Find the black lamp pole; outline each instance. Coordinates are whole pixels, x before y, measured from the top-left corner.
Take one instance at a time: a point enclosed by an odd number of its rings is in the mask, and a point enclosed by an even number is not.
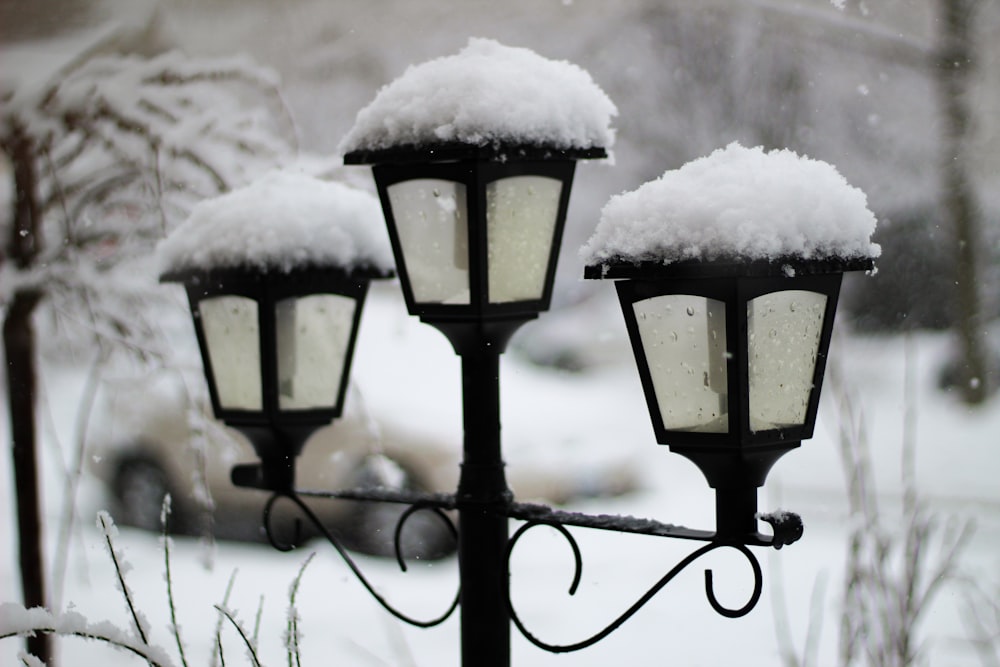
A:
[[[499,385],[499,361],[501,350],[484,336],[473,335],[459,352],[462,368],[464,432],[463,458],[456,502],[459,514],[458,556],[461,586],[461,652],[463,665],[505,666],[510,664],[510,624],[507,603],[508,580],[506,562],[508,535],[507,507],[512,499],[507,485],[501,451]]]

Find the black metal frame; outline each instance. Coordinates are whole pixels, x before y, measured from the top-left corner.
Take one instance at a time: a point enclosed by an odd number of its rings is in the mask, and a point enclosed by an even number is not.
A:
[[[584,649],[598,643],[621,627],[683,571],[706,554],[721,548],[731,548],[740,553],[751,567],[754,585],[746,603],[733,609],[720,603],[715,593],[713,573],[709,568],[704,574],[706,599],[715,612],[727,618],[740,618],[754,609],[762,594],[763,574],[758,560],[748,546],[768,546],[779,549],[798,540],[802,534],[802,523],[799,515],[788,513],[760,516],[774,528],[772,536],[758,533],[735,540],[712,531],[692,529],[648,519],[607,515],[590,515],[557,510],[544,505],[514,502],[509,495],[491,510],[502,520],[513,519],[523,522],[500,550],[502,568],[495,577],[487,577],[485,581],[492,586],[502,583],[501,598],[489,600],[501,607],[488,613],[469,613],[469,585],[482,584],[482,580],[471,576],[463,565],[460,546],[460,587],[444,612],[430,618],[418,619],[393,606],[367,578],[333,531],[326,527],[304,499],[343,500],[403,504],[410,507],[399,517],[394,533],[395,554],[401,570],[406,573],[408,567],[401,549],[401,536],[408,519],[421,510],[432,512],[448,527],[458,542],[463,531],[453,523],[450,513],[463,507],[461,494],[440,494],[360,488],[335,491],[290,491],[274,494],[265,506],[263,522],[268,539],[277,550],[290,551],[295,545],[279,540],[272,528],[271,515],[275,504],[283,500],[292,503],[317,532],[331,544],[363,586],[384,609],[401,621],[416,627],[427,628],[439,625],[462,607],[462,665],[509,665],[509,624],[513,625],[532,644],[552,653],[567,653]],[[574,572],[568,593],[574,596],[582,576],[583,558],[578,543],[569,528],[583,528],[705,543],[675,564],[629,607],[615,617],[599,632],[571,644],[555,644],[544,641],[531,632],[517,614],[508,586],[512,553],[526,531],[544,525],[558,531],[572,548]]]
[[[240,485],[277,490],[290,490],[294,483],[294,460],[311,434],[342,414],[356,339],[367,291],[371,280],[392,277],[392,272],[365,266],[350,270],[333,267],[306,267],[287,272],[248,266],[201,270],[196,269],[168,272],[161,277],[162,282],[179,282],[185,285],[215,417],[247,436],[262,461],[262,465],[239,466],[233,470],[234,482]],[[334,294],[354,299],[355,307],[335,403],[329,407],[297,410],[279,409],[277,343],[275,306],[282,299],[307,296],[312,294]],[[204,299],[228,295],[245,297],[257,302],[262,400],[261,410],[246,410],[227,408],[220,401],[217,384],[200,313],[200,304]]]
[[[606,153],[601,148],[568,150],[541,146],[490,144],[479,146],[451,143],[420,147],[401,147],[380,151],[357,151],[344,156],[345,164],[373,164],[373,170],[408,311],[426,321],[466,320],[471,317],[481,320],[530,319],[549,308],[557,257],[561,242],[577,159],[606,157]],[[467,210],[470,300],[468,304],[448,304],[419,301],[415,298],[388,190],[393,184],[417,179],[437,179],[459,183],[465,186],[467,194]],[[490,183],[506,178],[526,175],[550,177],[562,184],[542,296],[538,299],[491,304],[489,299],[486,188]]]
[[[372,163],[409,312],[445,333],[462,362],[464,442],[460,481],[454,494],[426,494],[377,489],[351,489],[328,492],[294,490],[294,473],[270,473],[271,466],[294,466],[294,456],[278,461],[262,457],[262,465],[233,472],[235,484],[273,490],[264,512],[264,527],[274,547],[284,550],[293,548],[276,537],[271,520],[275,503],[290,501],[313,527],[328,540],[375,599],[400,620],[422,628],[440,624],[461,607],[461,664],[480,667],[504,667],[510,664],[510,626],[515,626],[532,644],[551,652],[571,652],[590,646],[615,631],[687,567],[712,550],[729,547],[741,552],[751,567],[754,583],[749,600],[739,608],[723,607],[715,597],[711,569],[705,572],[705,594],[713,610],[726,617],[740,617],[756,607],[762,588],[762,570],[749,546],[783,547],[802,536],[802,519],[791,513],[756,515],[756,488],[775,459],[811,433],[824,363],[817,363],[816,385],[807,427],[751,434],[745,397],[734,420],[740,425],[728,439],[696,437],[678,439],[664,427],[654,403],[649,402],[659,442],[668,437],[672,449],[696,461],[716,488],[718,503],[716,531],[698,530],[630,517],[578,514],[515,501],[506,483],[500,438],[499,359],[512,333],[548,306],[576,158],[605,157],[604,149],[566,150],[545,146],[443,145],[354,152],[344,157],[347,164]],[[575,593],[582,567],[581,551],[569,528],[574,527],[696,541],[705,543],[673,566],[645,594],[598,633],[573,644],[550,644],[531,634],[515,611],[509,591],[511,553],[525,532],[539,525],[552,526],[569,542],[576,566],[570,593]],[[396,555],[402,569],[406,570],[399,539],[407,520],[417,512],[430,511],[449,526],[457,542],[460,586],[455,598],[443,613],[431,619],[414,619],[389,604],[375,589],[337,538],[304,501],[304,497],[407,504],[395,530]],[[683,263],[672,265],[615,263],[587,268],[586,278],[628,278],[617,285],[628,323],[634,301],[661,294],[692,293],[726,301],[729,340],[746,344],[746,300],[767,292],[798,287],[796,280],[828,296],[821,350],[825,358],[842,271],[870,267],[870,261],[801,263],[790,260],[779,263]],[[470,304],[422,304],[414,299],[387,191],[390,184],[417,178],[438,178],[464,183],[468,197]],[[506,176],[534,174],[560,179],[563,185],[542,299],[502,304],[489,303],[485,202],[485,184]],[[300,438],[300,432],[256,421],[242,427],[249,436],[280,442]],[[746,360],[742,352],[729,363],[730,397],[744,397],[747,380]],[[636,348],[648,402],[652,394],[644,355]],[[773,535],[758,532],[758,519],[771,524]],[[511,538],[508,530],[511,518],[523,522]],[[297,451],[301,443],[290,442],[283,451]],[[633,338],[637,334],[633,315],[628,327]],[[723,277],[721,287],[705,279]]]
[[[735,536],[757,532],[757,488],[763,485],[772,466],[779,458],[813,435],[843,272],[872,269],[871,259],[834,259],[808,260],[790,256],[770,261],[685,261],[668,264],[619,262],[585,267],[586,279],[614,279],[657,442],[694,462],[704,474],[710,487],[716,490],[718,531]],[[725,304],[727,353],[728,429],[724,434],[675,430],[666,428],[653,383],[652,373],[640,337],[634,303],[665,295],[692,295],[716,300]],[[802,425],[754,432],[750,426],[747,304],[757,297],[789,290],[811,291],[827,297],[808,406]]]

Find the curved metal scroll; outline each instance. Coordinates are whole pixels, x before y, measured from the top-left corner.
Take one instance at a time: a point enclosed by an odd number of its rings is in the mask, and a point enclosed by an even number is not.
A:
[[[396,609],[377,591],[364,575],[357,564],[335,536],[327,528],[309,506],[295,493],[275,493],[267,502],[264,509],[263,523],[269,543],[276,549],[282,551],[291,551],[295,545],[281,542],[275,537],[271,524],[272,511],[276,502],[282,499],[291,501],[336,550],[359,581],[378,603],[391,614],[400,620],[414,626],[424,628],[436,626],[448,619],[455,610],[459,602],[461,590],[457,591],[455,597],[446,611],[439,616],[428,620],[415,619]],[[394,546],[397,561],[404,573],[407,569],[401,547],[401,535],[405,522],[418,511],[431,511],[446,524],[453,536],[457,539],[457,530],[451,519],[438,507],[415,504],[409,507],[398,519],[394,535]]]
[[[754,587],[748,602],[741,607],[733,609],[723,606],[715,596],[712,569],[705,570],[705,589],[708,602],[718,614],[731,618],[737,618],[746,615],[756,606],[762,593],[763,577],[760,565],[756,557],[745,545],[721,542],[711,542],[694,551],[678,563],[637,601],[604,629],[583,641],[566,645],[548,644],[529,632],[515,611],[508,591],[508,602],[511,619],[523,636],[535,646],[554,653],[572,652],[586,648],[599,642],[619,628],[681,572],[700,557],[716,549],[727,547],[735,549],[746,558],[752,569],[754,577]],[[574,537],[565,527],[559,524],[537,521],[524,523],[515,533],[508,544],[507,563],[509,576],[511,554],[516,543],[526,531],[536,526],[543,525],[554,528],[562,534],[572,548],[575,562],[575,571],[569,591],[570,596],[575,594],[582,575],[582,559],[579,547]]]

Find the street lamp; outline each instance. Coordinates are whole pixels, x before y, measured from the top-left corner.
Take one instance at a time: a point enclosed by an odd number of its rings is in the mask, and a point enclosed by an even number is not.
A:
[[[881,249],[870,241],[876,222],[861,191],[849,185],[833,166],[785,151],[752,150],[735,143],[608,201],[592,238],[583,250],[586,278],[614,279],[657,440],[696,463],[716,493],[716,521],[718,538],[743,542],[757,533],[757,492],[775,461],[813,434],[843,272],[871,269]]]
[[[717,497],[716,525],[719,537],[740,541],[757,533],[757,492],[775,461],[813,433],[841,281],[844,271],[872,269],[871,259],[808,259],[790,257],[773,260],[742,261],[618,262],[586,267],[586,278],[614,279],[657,441],[694,462],[702,471]]]
[[[587,74],[573,65],[546,60],[525,49],[513,49],[489,40],[473,39],[461,53],[410,68],[404,76],[381,90],[374,101],[359,113],[356,124],[343,143],[346,164],[372,164],[408,312],[443,332],[461,358],[464,413],[463,459],[455,503],[459,516],[458,538],[463,665],[509,665],[510,617],[508,606],[508,519],[513,498],[505,478],[500,439],[499,359],[510,337],[522,324],[548,309],[576,159],[603,158],[612,135],[608,127],[615,108]]]
[[[370,280],[389,276],[373,269],[346,270],[339,267],[307,267],[286,273],[258,267],[237,267],[226,269],[181,271],[164,274],[164,282],[181,282],[185,287],[202,357],[213,410],[216,418],[241,432],[253,446],[262,464],[235,468],[233,483],[278,491],[292,490],[294,483],[294,462],[309,436],[342,414],[357,331]]]
[[[716,530],[697,530],[646,519],[575,513],[515,501],[506,483],[500,436],[499,358],[513,332],[548,307],[576,159],[603,158],[614,136],[608,127],[615,108],[584,71],[487,40],[472,40],[460,54],[412,67],[364,109],[342,145],[347,164],[371,164],[408,311],[443,332],[462,361],[464,441],[460,480],[456,492],[431,494],[383,489],[346,489],[309,493],[296,491],[289,465],[312,427],[339,414],[367,279],[389,275],[386,265],[362,252],[331,262],[310,257],[322,225],[303,235],[276,234],[257,245],[231,274],[191,261],[172,268],[167,278],[186,281],[217,416],[248,434],[262,458],[262,467],[233,474],[237,483],[267,488],[292,502],[333,545],[376,600],[397,617],[422,628],[440,624],[461,604],[461,664],[491,667],[510,665],[510,624],[537,646],[553,652],[577,651],[604,639],[694,561],[717,548],[735,548],[752,566],[754,582],[750,600],[740,608],[723,607],[715,597],[710,570],[705,572],[706,599],[719,614],[738,618],[753,609],[762,593],[762,569],[748,546],[784,546],[801,537],[802,521],[792,513],[758,515],[756,493],[776,459],[812,435],[842,273],[870,268],[879,248],[869,242],[875,223],[862,196],[831,167],[790,154],[731,146],[610,201],[584,253],[587,278],[614,279],[617,287],[657,440],[698,464],[718,496]],[[567,526],[705,542],[673,567],[633,605],[597,634],[571,645],[553,645],[536,638],[519,619],[509,594],[510,555],[522,534],[539,524],[555,528],[572,545],[578,583],[582,564],[579,548]],[[450,608],[433,620],[414,620],[393,607],[370,584],[336,538],[300,498],[306,496],[408,504],[396,527],[397,557],[402,526],[415,511],[432,510],[453,529],[446,511],[456,510],[460,589]],[[200,255],[204,242],[191,243],[186,231],[168,256]],[[309,366],[303,383],[289,360],[308,353],[327,359]],[[330,340],[311,339],[329,314]],[[300,314],[318,310],[325,312],[300,330]],[[757,532],[758,517],[774,526],[771,536]],[[523,522],[512,537],[507,529],[510,518]],[[330,247],[354,246],[351,237]],[[233,243],[219,243],[227,258]]]
[[[485,654],[497,665],[509,664],[508,578],[506,572],[508,532],[507,510],[512,497],[505,478],[500,436],[499,359],[511,335],[523,324],[548,309],[574,168],[577,158],[605,157],[604,148],[569,149],[496,143],[488,145],[435,145],[397,150],[355,151],[345,154],[347,164],[374,163],[374,173],[409,313],[442,331],[462,360],[464,415],[463,459],[456,506],[459,511],[459,564],[462,574],[463,664],[480,664]]]
[[[299,175],[279,174],[196,207],[190,218],[167,239],[159,251],[165,265],[161,280],[184,284],[201,354],[215,418],[240,431],[253,446],[262,464],[236,466],[232,480],[238,485],[287,492],[294,488],[294,462],[311,433],[341,416],[360,319],[370,281],[392,276],[383,257],[371,249],[370,231],[360,230],[355,219],[368,195]],[[266,246],[261,246],[255,230],[282,229],[291,243],[311,238],[314,255],[302,266],[289,266],[286,249],[265,231]],[[303,217],[288,221],[293,211]],[[330,241],[329,249],[322,249],[323,239]],[[284,205],[290,197],[295,205]]]

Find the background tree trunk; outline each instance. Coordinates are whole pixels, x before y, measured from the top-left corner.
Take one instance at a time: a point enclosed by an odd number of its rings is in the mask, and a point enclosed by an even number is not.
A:
[[[4,347],[7,363],[7,385],[13,446],[13,459],[16,488],[19,541],[19,559],[24,605],[29,608],[46,606],[42,529],[36,449],[36,439],[34,407],[36,369],[32,315],[39,299],[37,293],[19,292],[8,308],[3,328]],[[48,635],[40,634],[27,640],[27,651],[48,665],[52,665]]]
[[[36,375],[35,337],[32,316],[42,295],[35,289],[23,289],[16,292],[7,307],[3,327],[3,338],[5,355],[18,521],[19,559],[25,607],[46,606],[46,600],[35,421]],[[13,263],[21,270],[30,269],[40,250],[40,214],[33,142],[26,134],[15,128],[9,147],[15,179],[14,217],[6,260]],[[48,665],[53,665],[49,635],[41,633],[27,639],[27,651]]]
[[[968,141],[970,133],[969,80],[975,66],[974,17],[980,0],[938,0],[938,16],[940,24],[938,59],[935,76],[943,122],[942,151],[942,199],[944,220],[953,232],[957,315],[956,328],[960,346],[960,361],[957,378],[965,403],[980,404],[991,394],[989,361],[984,338],[984,320],[979,281],[981,274],[981,222],[973,185],[970,180],[968,162]]]

